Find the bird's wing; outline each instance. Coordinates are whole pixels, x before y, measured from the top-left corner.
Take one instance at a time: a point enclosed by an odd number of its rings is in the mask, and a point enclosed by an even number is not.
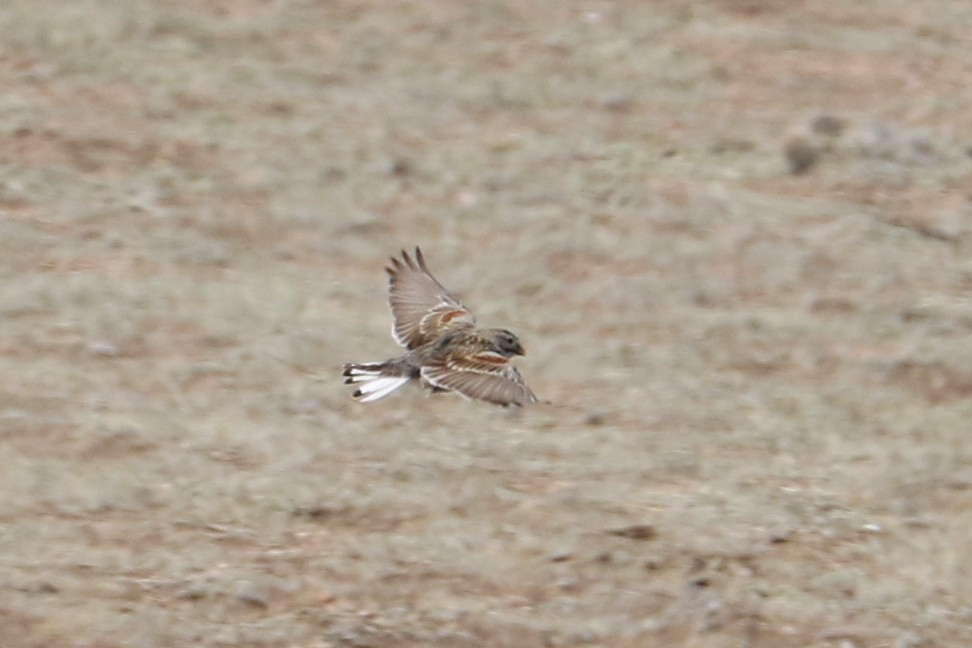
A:
[[[394,256],[386,270],[390,278],[389,298],[393,319],[392,337],[401,345],[408,349],[413,349],[438,338],[445,328],[456,323],[475,324],[475,316],[432,276],[427,267],[421,250],[416,246],[413,259],[406,251],[402,251],[401,259]]]
[[[467,356],[451,355],[444,360],[433,362],[422,367],[421,375],[431,385],[438,388],[456,392],[468,398],[483,400],[502,405],[521,405],[537,402],[537,398],[514,366],[509,363],[509,359],[495,353],[487,351]]]

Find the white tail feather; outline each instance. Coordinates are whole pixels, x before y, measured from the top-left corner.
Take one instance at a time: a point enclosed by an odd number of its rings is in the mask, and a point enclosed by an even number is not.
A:
[[[345,382],[351,384],[368,381],[380,376],[383,367],[383,363],[378,362],[376,363],[364,363],[352,365],[352,364],[345,365],[345,369],[344,374],[347,378]]]
[[[380,372],[361,371],[353,369],[349,371],[346,383],[351,384],[370,381],[380,377]]]
[[[362,403],[377,400],[390,394],[409,381],[409,377],[380,376],[376,374],[365,375],[363,371],[360,373],[356,373],[350,377],[353,383],[360,384],[355,395]]]
[[[376,363],[345,364],[346,375],[375,375],[381,372],[385,363],[378,362]]]

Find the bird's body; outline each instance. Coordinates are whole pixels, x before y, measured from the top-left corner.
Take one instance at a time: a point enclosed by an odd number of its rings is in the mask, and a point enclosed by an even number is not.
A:
[[[519,405],[536,402],[536,397],[510,362],[515,355],[524,355],[524,351],[515,335],[504,329],[484,329],[475,326],[475,316],[431,276],[420,250],[416,247],[414,259],[403,251],[401,259],[392,258],[392,266],[386,268],[390,278],[389,299],[393,316],[393,338],[408,350],[404,356],[378,363],[348,363],[343,367],[347,383],[358,386],[353,396],[363,402],[380,399],[412,380],[417,380],[434,391],[454,391],[467,398],[478,399],[504,405]]]

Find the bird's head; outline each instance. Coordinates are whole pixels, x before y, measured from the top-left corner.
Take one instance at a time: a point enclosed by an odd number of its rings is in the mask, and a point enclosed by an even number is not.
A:
[[[517,338],[512,332],[502,329],[495,329],[490,337],[490,341],[497,352],[506,357],[511,357],[517,355],[525,355],[525,351]]]

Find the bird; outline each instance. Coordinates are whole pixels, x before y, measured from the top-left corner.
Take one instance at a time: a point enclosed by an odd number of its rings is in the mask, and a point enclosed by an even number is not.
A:
[[[519,406],[537,402],[537,398],[511,360],[526,353],[516,335],[506,329],[477,327],[474,314],[442,285],[430,272],[421,249],[416,245],[413,256],[404,250],[385,269],[389,277],[389,300],[392,316],[392,336],[406,351],[405,355],[382,362],[347,363],[342,366],[345,383],[355,385],[354,398],[364,404],[387,396],[409,382],[418,382],[432,392],[454,392],[467,399],[485,401],[504,406]]]

